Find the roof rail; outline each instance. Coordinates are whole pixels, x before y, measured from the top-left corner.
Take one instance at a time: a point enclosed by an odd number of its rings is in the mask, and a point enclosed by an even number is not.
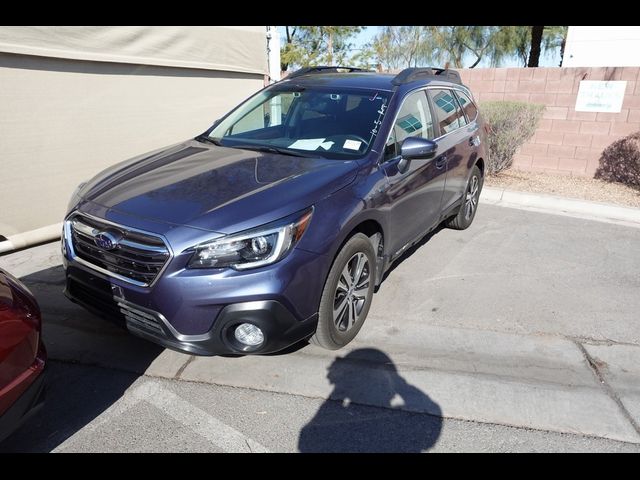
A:
[[[354,72],[371,72],[372,70],[365,69],[352,67],[332,66],[314,66],[310,67],[304,67],[295,71],[284,78],[292,78],[301,76],[305,75],[322,73],[333,72],[338,72],[344,70],[349,73]]]
[[[427,67],[425,68],[406,68],[396,75],[392,81],[393,85],[399,85],[404,84],[426,77],[439,77],[436,79],[462,84],[460,74],[456,71],[448,69],[435,68],[431,67]]]

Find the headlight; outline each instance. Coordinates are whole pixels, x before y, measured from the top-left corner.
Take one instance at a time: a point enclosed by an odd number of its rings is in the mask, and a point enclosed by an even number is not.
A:
[[[229,267],[239,270],[249,269],[268,265],[276,262],[283,258],[295,245],[299,241],[309,224],[314,209],[311,208],[292,220],[275,222],[258,228],[206,242],[193,247],[194,253],[188,264],[188,268],[222,268]]]

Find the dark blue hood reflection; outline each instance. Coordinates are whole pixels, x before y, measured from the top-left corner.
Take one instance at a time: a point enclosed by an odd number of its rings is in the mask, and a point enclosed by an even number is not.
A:
[[[90,181],[82,191],[83,198],[104,207],[131,215],[177,225],[185,225],[217,232],[229,233],[277,219],[309,206],[346,185],[354,179],[359,166],[356,161],[329,160],[318,158],[306,158],[213,146],[191,141],[146,156],[138,157],[106,170]]]

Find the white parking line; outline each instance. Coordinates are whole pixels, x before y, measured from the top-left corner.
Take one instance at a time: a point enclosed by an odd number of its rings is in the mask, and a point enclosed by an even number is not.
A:
[[[78,434],[86,434],[96,430],[100,426],[118,417],[140,402],[147,402],[160,410],[165,414],[208,440],[219,448],[226,452],[242,452],[269,453],[268,449],[232,427],[222,422],[205,411],[195,406],[162,386],[160,382],[152,380],[147,380],[130,391],[126,392],[124,396],[105,411],[87,426],[58,446],[53,452],[65,450],[64,445]]]

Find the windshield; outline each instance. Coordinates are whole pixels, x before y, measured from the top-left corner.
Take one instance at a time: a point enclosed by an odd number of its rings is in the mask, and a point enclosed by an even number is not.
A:
[[[208,139],[223,146],[270,151],[307,156],[311,155],[339,159],[348,159],[362,156],[368,152],[375,137],[386,110],[389,93],[372,90],[344,89],[334,89],[315,87],[304,88],[291,85],[268,89],[251,98],[223,120],[208,133]]]

